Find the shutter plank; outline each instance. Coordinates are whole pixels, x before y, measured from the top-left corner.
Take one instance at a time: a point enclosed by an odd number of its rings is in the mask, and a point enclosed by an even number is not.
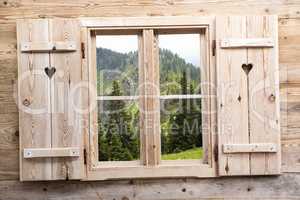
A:
[[[24,52],[57,52],[72,51],[76,51],[76,45],[74,41],[66,41],[68,42],[61,41],[57,41],[55,42],[25,42],[21,44],[21,51]]]
[[[81,65],[80,46],[80,28],[77,20],[65,19],[49,19],[50,31],[50,37],[51,41],[63,41],[67,43],[71,41],[75,41],[76,51],[72,52],[58,53],[51,53],[50,60],[51,66],[56,68],[56,72],[52,79],[51,97],[53,102],[52,111],[53,112],[52,117],[52,148],[80,147],[81,157],[69,158],[53,158],[53,179],[79,179],[82,177],[83,167],[83,140],[81,122],[81,113],[75,111],[80,109],[80,89],[76,88],[81,80]]]
[[[251,134],[250,137],[250,143],[263,143],[268,142],[278,144],[280,140],[279,107],[279,101],[278,58],[278,54],[277,50],[278,46],[277,39],[277,16],[252,16],[247,18],[247,37],[250,38],[261,37],[268,38],[272,38],[275,43],[274,48],[264,48],[248,49],[248,63],[253,63],[253,68],[249,75],[249,90],[251,95],[250,102],[250,113],[249,120]],[[278,145],[279,148],[276,154],[266,153],[254,154],[250,154],[251,161],[251,174],[255,175],[276,174],[280,173],[280,145]]]
[[[224,144],[223,147],[223,152],[225,153],[258,153],[273,152],[277,152],[277,145],[275,144],[270,143],[266,144],[260,143],[254,144],[256,143],[252,143],[250,144]],[[255,154],[251,154],[253,155]]]
[[[52,157],[76,157],[80,156],[80,149],[78,148],[34,148],[32,149],[24,149],[24,158],[35,158]]]
[[[234,175],[249,174],[250,169],[249,166],[249,154],[234,154],[232,155],[224,154],[222,150],[222,144],[249,144],[248,125],[248,110],[247,87],[247,80],[245,72],[241,70],[241,66],[243,63],[247,63],[247,49],[221,49],[217,41],[217,78],[218,86],[221,87],[218,97],[219,139],[219,165],[219,175]],[[246,38],[246,17],[231,16],[229,17],[217,17],[216,26],[216,32],[217,40],[234,37],[237,38]]]
[[[274,46],[274,42],[272,38],[247,38],[243,39],[239,38],[229,38],[231,39],[227,39],[221,40],[221,48],[239,48],[246,47],[250,48],[267,47],[265,48],[269,47],[270,48]]]
[[[49,111],[50,105],[50,84],[48,78],[44,72],[44,68],[49,66],[49,54],[31,53],[21,53],[20,48],[21,42],[48,42],[49,38],[48,29],[48,20],[40,19],[42,20],[18,20],[17,24],[18,50],[18,63],[19,83],[18,85],[19,115],[20,145],[20,180],[48,180],[52,178],[51,167],[51,159],[48,158],[44,158],[36,160],[23,159],[23,148],[51,148],[51,116]]]

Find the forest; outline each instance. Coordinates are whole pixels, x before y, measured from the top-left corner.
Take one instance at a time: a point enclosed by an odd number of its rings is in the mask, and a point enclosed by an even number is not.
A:
[[[98,105],[99,143],[99,161],[121,161],[138,160],[140,155],[139,132],[139,110],[137,100],[99,100]],[[199,159],[202,155],[201,105],[201,99],[169,99],[160,101],[161,129],[161,145],[162,159],[170,160],[177,159]],[[103,48],[97,48],[97,86],[98,96],[138,96],[138,52],[121,53]],[[191,94],[200,94],[200,68],[190,63],[186,62],[183,58],[167,49],[159,49],[159,56],[160,78],[160,95]]]

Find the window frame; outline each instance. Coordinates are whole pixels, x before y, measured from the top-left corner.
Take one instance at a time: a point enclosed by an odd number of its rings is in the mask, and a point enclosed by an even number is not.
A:
[[[84,136],[84,145],[86,157],[86,180],[128,179],[135,178],[156,178],[179,177],[216,177],[217,173],[216,152],[218,151],[217,144],[217,127],[216,98],[209,98],[217,95],[214,87],[216,83],[216,74],[215,55],[213,55],[213,42],[215,39],[215,17],[175,17],[138,17],[116,18],[81,18],[82,46],[86,49],[82,63],[83,75],[87,76],[89,94],[87,99],[89,107],[89,112],[85,117],[88,125],[85,129]],[[204,117],[208,125],[207,129],[208,143],[206,148],[207,164],[201,163],[197,160],[171,160],[173,161],[160,160],[160,147],[155,150],[159,152],[158,161],[151,164],[145,161],[141,153],[140,161],[129,161],[105,162],[106,164],[99,165],[98,154],[97,109],[91,110],[92,106],[97,100],[97,96],[92,96],[95,94],[96,72],[96,33],[99,31],[109,34],[120,32],[129,34],[136,33],[136,30],[155,30],[163,31],[161,32],[172,30],[172,32],[177,31],[180,33],[185,30],[198,29],[205,29],[204,37],[200,37],[200,41],[205,42],[201,46],[201,60],[205,57],[205,65],[209,67],[205,68],[205,73],[201,73],[201,80],[207,80],[209,84],[202,88],[203,92],[209,95],[206,101],[202,101],[202,105],[208,107],[211,115]],[[142,38],[139,35],[139,51],[144,48],[140,48]],[[143,62],[139,63],[139,67],[146,65],[143,58]],[[138,54],[145,55],[144,51]]]

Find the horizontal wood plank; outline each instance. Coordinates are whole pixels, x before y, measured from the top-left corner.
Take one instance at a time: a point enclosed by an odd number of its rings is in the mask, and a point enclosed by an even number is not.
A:
[[[161,179],[114,181],[106,181],[84,182],[75,181],[35,182],[27,183],[16,181],[0,181],[0,189],[1,199],[18,200],[46,199],[57,200],[80,200],[84,199],[93,200],[154,200],[276,200],[294,200],[299,199],[300,193],[300,174],[284,174],[280,176],[258,177],[234,177],[220,178],[198,179],[192,179],[186,178],[182,179]]]
[[[277,152],[277,148],[276,144],[266,143],[267,144],[262,144],[256,143],[258,144],[224,144],[223,147],[223,152],[226,153],[263,153],[267,152],[269,153],[273,153]]]
[[[57,51],[61,52],[68,51],[76,51],[76,43],[73,41],[59,41],[57,42],[25,42],[21,43],[21,52],[42,52]]]
[[[79,157],[80,155],[80,149],[78,148],[32,148],[30,149],[24,149],[24,150],[23,154],[24,158],[40,158],[45,157],[43,158],[56,157]]]
[[[88,174],[87,180],[107,180],[120,179],[124,179],[135,178],[133,179],[142,178],[153,178],[184,177],[215,177],[216,175],[214,170],[209,165],[201,164],[200,161],[192,161],[188,160],[187,162],[162,162],[161,165],[157,166],[129,165],[132,164],[136,164],[133,162],[128,162],[128,165],[121,165],[113,166],[111,162],[107,165],[99,164],[93,171],[89,171]]]
[[[272,38],[231,38],[229,39],[225,39],[221,40],[221,45],[220,43],[221,48],[259,48],[263,47],[265,48],[269,48],[274,46],[274,42]]]
[[[214,17],[208,16],[179,16],[181,17],[175,16],[151,16],[151,21],[149,17],[129,17],[125,18],[121,17],[111,17],[85,18],[81,18],[81,25],[84,26],[97,28],[98,27],[125,27],[123,26],[130,27],[142,27],[147,26],[145,27],[164,26],[171,26],[173,25],[178,26],[179,23],[181,27],[182,26],[197,26],[201,24],[202,27],[205,27],[205,25],[208,25],[213,21]]]

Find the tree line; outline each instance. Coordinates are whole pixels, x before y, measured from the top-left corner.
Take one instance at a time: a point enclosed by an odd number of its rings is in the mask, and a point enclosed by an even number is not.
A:
[[[98,112],[99,136],[99,161],[115,161],[134,160],[138,159],[140,154],[139,125],[139,111],[137,102],[115,101],[101,101]],[[184,151],[196,147],[202,147],[201,114],[201,99],[183,99],[181,100],[169,100],[161,103],[161,107],[165,108],[161,112],[161,145],[162,154],[165,154]],[[137,65],[137,52],[132,52],[124,54],[101,48],[97,48],[97,68],[99,72],[107,70],[120,70],[123,73],[111,75],[101,79],[98,76],[98,88],[103,87],[105,92],[100,93],[101,95],[116,96],[128,95],[131,91],[127,88],[137,88]],[[200,69],[181,58],[177,55],[168,50],[160,49],[160,71],[161,95],[176,94],[198,94],[202,91],[197,87],[200,81]],[[127,77],[123,79],[122,74],[125,73]],[[172,82],[178,84],[163,84]]]

